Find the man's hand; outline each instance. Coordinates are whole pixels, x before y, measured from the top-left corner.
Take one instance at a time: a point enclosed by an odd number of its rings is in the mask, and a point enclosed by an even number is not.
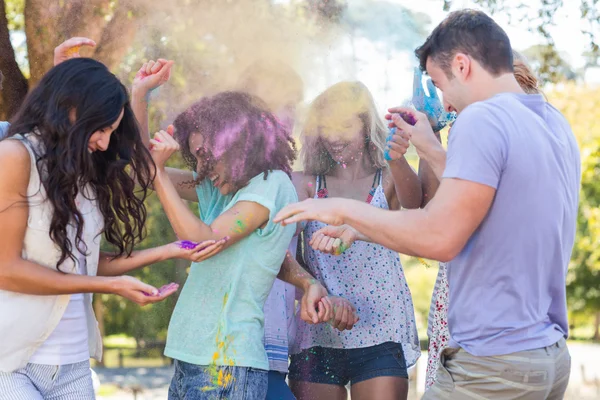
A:
[[[159,59],[156,61],[150,60],[142,65],[142,66],[136,75],[133,82],[133,91],[141,94],[146,95],[153,90],[161,86],[169,80],[173,64],[174,66],[174,61],[163,59]]]
[[[54,64],[55,66],[67,60],[72,58],[76,58],[80,57],[79,51],[82,46],[96,47],[96,42],[90,39],[82,37],[74,37],[67,40],[55,48],[54,53]]]
[[[412,102],[415,108],[426,115],[431,126],[434,131],[437,132],[446,126],[446,124],[453,121],[456,117],[455,113],[447,113],[444,109],[443,105],[437,93],[435,86],[429,77],[426,82],[429,94],[429,95],[426,94],[422,82],[422,72],[420,68],[416,67],[414,70],[413,89],[413,93]]]
[[[347,225],[340,226],[327,226],[316,231],[311,238],[309,245],[315,250],[328,254],[339,255],[351,247],[354,242],[359,239],[359,233],[353,228]]]
[[[409,108],[399,107],[389,108],[390,114],[386,114],[386,119],[390,121],[390,127],[396,127],[401,131],[406,132],[410,138],[410,142],[414,145],[418,153],[421,158],[427,158],[426,155],[431,152],[440,150],[444,151],[442,146],[435,135],[429,123],[426,115],[420,112],[412,110]],[[408,124],[399,114],[401,113],[411,115],[416,121],[415,125]]]
[[[274,220],[275,223],[280,223],[287,225],[307,220],[317,220],[329,225],[338,226],[344,224],[343,206],[350,200],[339,198],[330,198],[326,199],[308,199],[298,203],[291,204],[283,208],[276,216]]]

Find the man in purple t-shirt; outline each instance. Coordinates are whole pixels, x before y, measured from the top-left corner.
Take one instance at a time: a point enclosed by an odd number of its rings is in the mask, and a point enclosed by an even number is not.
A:
[[[287,223],[316,219],[339,227],[322,231],[332,238],[341,238],[345,245],[356,239],[376,242],[403,253],[448,262],[449,296],[449,325],[452,346],[443,352],[436,382],[424,398],[563,399],[570,373],[570,356],[565,342],[568,332],[565,281],[575,235],[580,179],[580,158],[575,138],[565,118],[539,95],[525,95],[514,77],[512,48],[506,33],[488,16],[478,11],[462,10],[450,14],[416,52],[421,64],[444,95],[445,110],[460,113],[452,129],[447,154],[435,138],[425,115],[405,109],[393,109],[411,113],[418,120],[413,127],[397,116],[391,118],[403,137],[414,143],[420,154],[442,178],[437,194],[424,209],[392,212],[378,209],[352,200],[334,199],[313,199],[287,207],[277,218]]]

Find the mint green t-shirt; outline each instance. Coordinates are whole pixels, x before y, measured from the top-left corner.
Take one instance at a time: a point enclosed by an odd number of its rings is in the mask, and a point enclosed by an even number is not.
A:
[[[264,329],[264,304],[282,264],[289,244],[295,231],[295,225],[284,226],[273,223],[273,218],[285,206],[298,200],[295,189],[288,175],[281,171],[272,171],[265,180],[262,173],[250,180],[249,184],[232,195],[224,196],[207,179],[197,186],[200,214],[203,221],[209,224],[239,201],[248,201],[258,203],[270,211],[269,221],[264,229],[258,229],[242,240],[211,258],[200,263],[193,263],[190,272],[172,316],[169,327],[165,355],[178,360],[197,365],[228,365],[269,370],[269,365],[263,343]],[[238,221],[239,228],[243,229],[244,221]],[[223,236],[230,234],[223,231]]]

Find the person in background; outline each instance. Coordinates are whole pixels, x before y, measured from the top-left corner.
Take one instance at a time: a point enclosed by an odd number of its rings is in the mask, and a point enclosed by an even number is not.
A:
[[[68,59],[73,58],[80,57],[79,52],[80,47],[83,46],[95,47],[96,43],[91,39],[80,37],[74,37],[65,41],[55,48],[54,53],[54,66]],[[6,121],[0,121],[0,141],[7,135],[10,124]],[[0,70],[0,92],[2,89],[2,85],[4,77]]]

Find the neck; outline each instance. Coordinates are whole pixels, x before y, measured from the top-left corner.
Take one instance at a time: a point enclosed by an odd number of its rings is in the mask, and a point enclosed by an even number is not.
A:
[[[479,94],[480,100],[485,100],[490,98],[498,94],[505,93],[516,93],[523,94],[524,92],[518,83],[516,79],[512,73],[507,73],[502,75],[491,80],[486,80],[486,82],[480,82],[477,86],[481,89]]]
[[[355,180],[362,179],[373,174],[375,170],[370,156],[366,148],[363,152],[362,157],[352,160],[344,161],[337,164],[335,166],[328,174],[342,180],[354,181]]]

